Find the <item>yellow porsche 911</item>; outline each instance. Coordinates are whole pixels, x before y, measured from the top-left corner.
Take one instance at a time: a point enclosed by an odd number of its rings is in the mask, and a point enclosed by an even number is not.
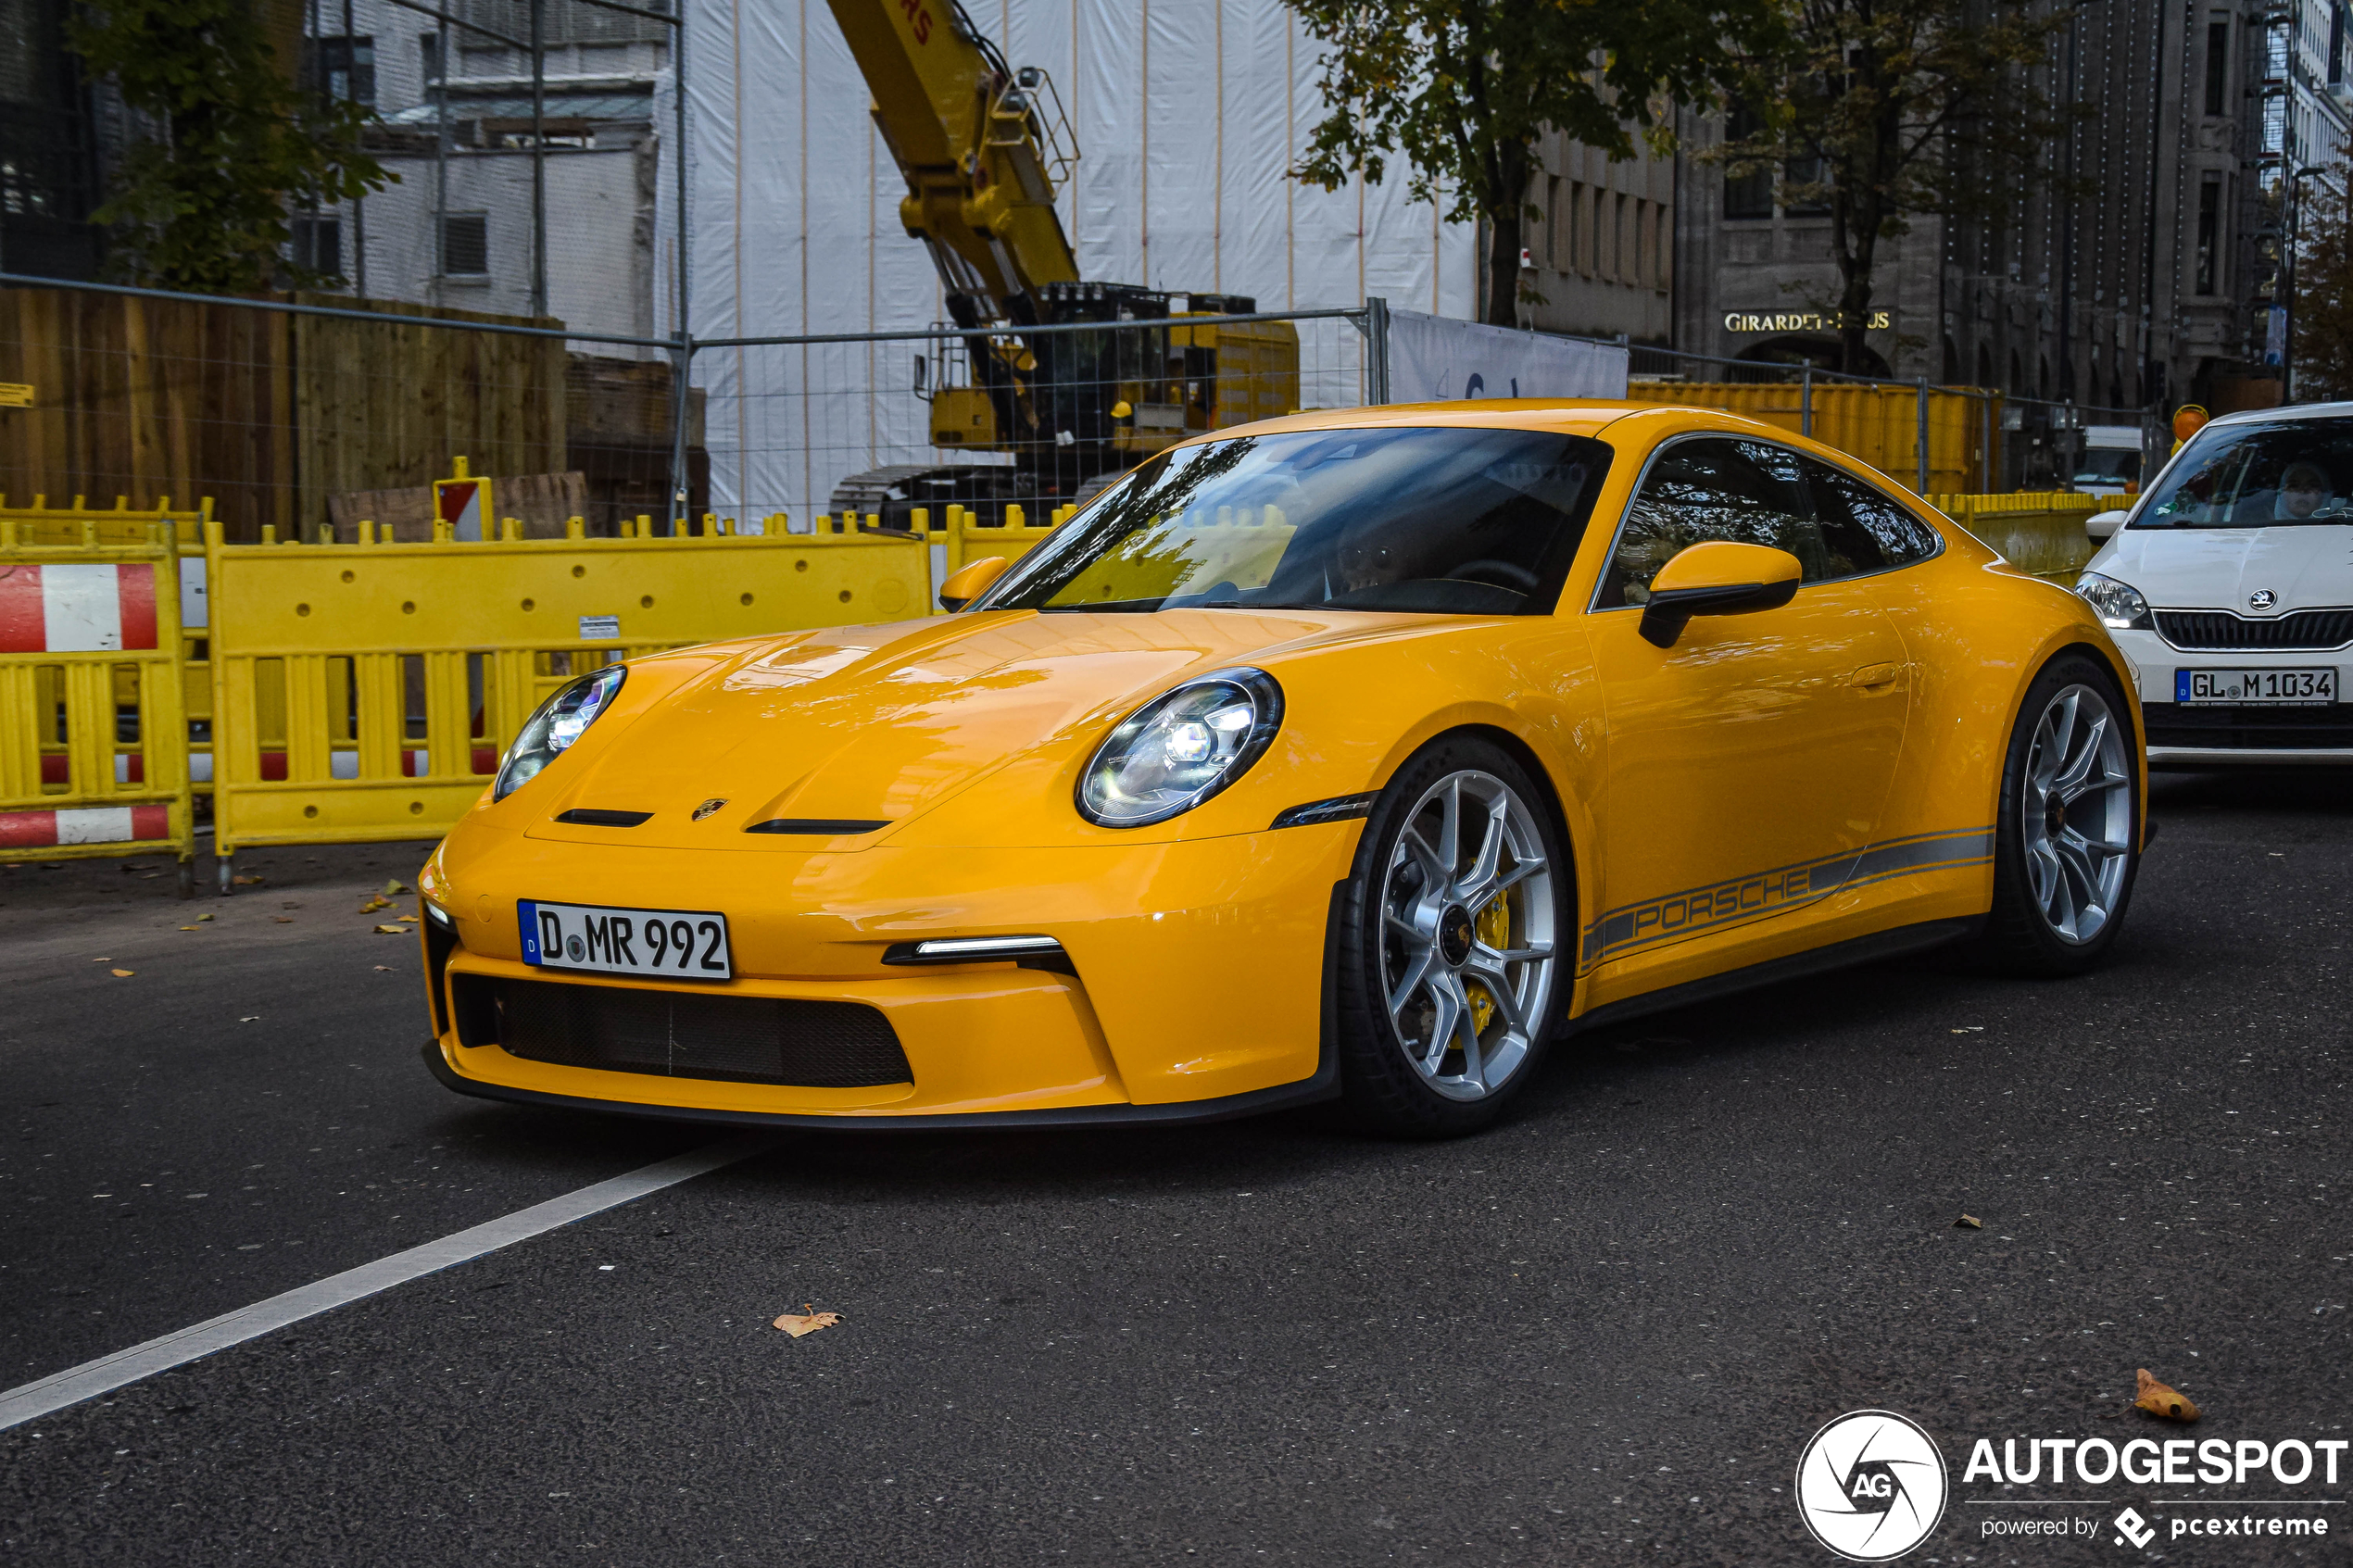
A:
[[[1828,448],[1732,416],[1689,409],[1496,401],[1296,416],[1189,442],[1145,462],[1015,565],[981,561],[951,579],[952,616],[703,646],[597,671],[542,708],[423,873],[435,1072],[451,1088],[494,1098],[727,1122],[867,1126],[1176,1123],[1339,1098],[1368,1125],[1414,1135],[1461,1134],[1495,1118],[1572,1028],[1831,965],[1962,941],[2012,972],[2061,975],[2093,965],[2118,935],[2142,847],[2143,752],[2132,671],[2082,600],[2024,573],[1877,474]]]

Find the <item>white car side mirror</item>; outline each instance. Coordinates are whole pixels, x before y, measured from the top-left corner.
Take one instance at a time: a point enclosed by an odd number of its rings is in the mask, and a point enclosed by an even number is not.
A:
[[[2113,509],[2094,514],[2087,518],[2085,524],[2087,535],[2094,540],[2104,541],[2111,538],[2119,530],[2129,514],[2127,509]]]

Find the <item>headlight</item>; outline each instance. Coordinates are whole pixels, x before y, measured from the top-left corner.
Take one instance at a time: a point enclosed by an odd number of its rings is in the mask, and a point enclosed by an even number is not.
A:
[[[2081,577],[2075,587],[2076,593],[2094,608],[2105,625],[2112,629],[2148,629],[2151,624],[2148,607],[2144,596],[2133,586],[2099,574],[2087,572]]]
[[[535,776],[560,754],[578,740],[586,728],[609,707],[626,677],[623,666],[610,664],[558,690],[527,721],[503,760],[495,782],[493,798],[499,801]]]
[[[1279,727],[1283,704],[1281,689],[1271,676],[1254,669],[1236,669],[1197,678],[1151,701],[1120,722],[1090,759],[1081,776],[1076,806],[1086,820],[1107,827],[1128,828],[1158,823],[1200,805],[1239,777],[1265,752]]]

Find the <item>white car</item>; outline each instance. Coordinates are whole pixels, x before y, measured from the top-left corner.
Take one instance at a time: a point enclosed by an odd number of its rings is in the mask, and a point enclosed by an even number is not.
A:
[[[2213,420],[2183,446],[2088,564],[2077,585],[2136,669],[2151,766],[2202,767],[2244,763],[2353,763],[2353,709],[2344,702],[2345,679],[2353,664],[2353,402],[2238,413]]]

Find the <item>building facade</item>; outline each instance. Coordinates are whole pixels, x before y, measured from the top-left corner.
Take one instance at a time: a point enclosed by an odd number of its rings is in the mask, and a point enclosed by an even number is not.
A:
[[[1539,215],[1525,231],[1518,319],[1525,328],[1579,336],[1625,337],[1633,343],[1665,345],[1673,332],[1672,284],[1676,242],[1676,162],[1642,150],[1632,158],[1616,161],[1557,131],[1547,135],[1538,145],[1540,168],[1531,181],[1529,200]]]
[[[2293,393],[2286,354],[2289,246],[2316,184],[2343,189],[2349,99],[2346,0],[2235,0],[2184,8],[2153,0],[2110,0],[2079,11],[2037,72],[2036,86],[2057,105],[2082,105],[2082,118],[2047,151],[2040,177],[1969,218],[1919,217],[1881,248],[1875,278],[1872,371],[1999,389],[2012,400],[2005,420],[2020,438],[2005,443],[2011,483],[2045,483],[2059,472],[2080,424],[2159,416],[2188,401],[2220,411],[2271,404]],[[1677,346],[1732,358],[1835,365],[1835,332],[1822,318],[1839,285],[1826,216],[1785,207],[1770,174],[1739,181],[1686,157],[1678,198]],[[1722,125],[1686,118],[1687,143],[1696,148],[1721,140]]]
[[[643,336],[654,332],[655,160],[663,141],[654,128],[654,95],[671,49],[666,23],[566,0],[548,0],[541,8],[541,118],[544,221],[535,216],[531,6],[522,0],[452,0],[450,24],[384,0],[313,5],[306,22],[308,76],[323,92],[370,104],[383,119],[367,148],[397,181],[383,193],[296,216],[293,258],[364,296],[510,315],[548,314],[585,332]]]

